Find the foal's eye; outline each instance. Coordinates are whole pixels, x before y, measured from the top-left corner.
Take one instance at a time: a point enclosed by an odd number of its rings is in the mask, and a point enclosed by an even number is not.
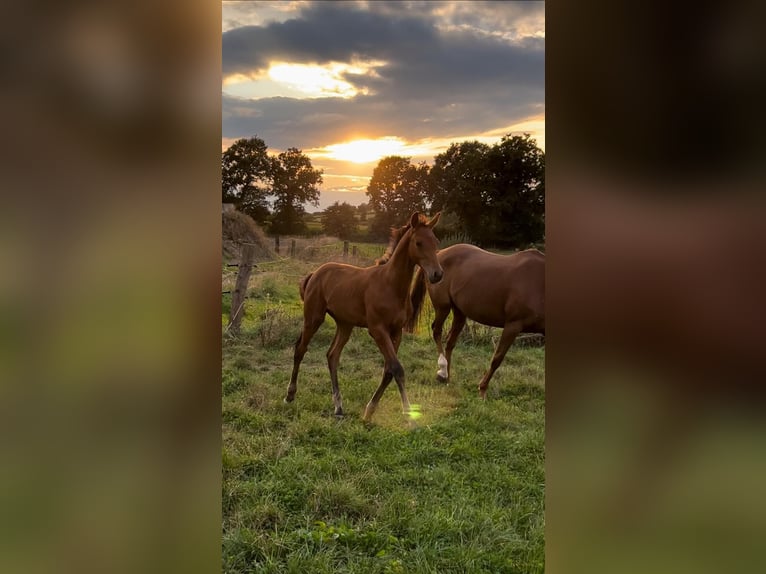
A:
[[[422,244],[421,243],[419,240],[416,240],[415,243],[416,247],[421,247]]]

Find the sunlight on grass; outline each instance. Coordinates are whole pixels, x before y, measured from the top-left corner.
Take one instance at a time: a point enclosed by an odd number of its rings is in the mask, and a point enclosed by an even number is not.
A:
[[[409,412],[406,413],[409,418],[413,420],[415,420],[419,419],[422,415],[422,413],[420,409],[420,405],[416,404],[411,404]]]

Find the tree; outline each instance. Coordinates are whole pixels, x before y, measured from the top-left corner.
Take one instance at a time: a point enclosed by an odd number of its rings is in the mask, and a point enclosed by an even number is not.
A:
[[[489,206],[495,216],[488,234],[491,241],[499,245],[521,246],[541,240],[545,232],[545,154],[526,133],[524,136],[506,136],[491,149],[488,159],[488,166],[494,182]]]
[[[416,166],[411,165],[410,158],[396,156],[389,156],[380,160],[374,171],[366,192],[369,197],[369,206],[375,213],[375,217],[370,229],[373,235],[384,238],[388,236],[391,227],[401,225],[408,220],[412,213],[416,211],[423,211],[427,204],[429,182],[428,178],[429,168],[424,162]]]
[[[271,177],[274,214],[272,219],[271,232],[289,234],[305,232],[306,226],[303,217],[305,210],[302,204],[309,203],[317,207],[320,194],[318,187],[322,182],[322,170],[317,170],[312,167],[311,160],[297,148],[289,148],[288,150],[271,159]]]
[[[235,203],[239,210],[249,215],[259,222],[264,222],[269,214],[267,197],[268,193],[268,184],[271,178],[271,161],[267,154],[267,148],[263,139],[255,137],[238,139],[222,154],[222,201]]]
[[[476,141],[467,141],[460,143],[454,143],[444,152],[435,157],[434,164],[430,172],[430,189],[433,210],[443,210],[448,214],[454,214],[459,218],[463,230],[478,242],[482,241],[487,220],[493,216],[487,209],[489,193],[492,183],[487,167],[490,146]]]
[[[490,146],[477,141],[452,144],[447,151],[437,156],[430,173],[432,209],[442,209],[457,216],[464,231],[479,244],[507,247],[521,247],[542,239],[544,235],[544,194],[545,190],[544,163],[544,152],[538,148],[535,141],[526,134],[522,136],[506,136],[497,144]]]
[[[322,226],[325,233],[339,237],[341,239],[349,239],[357,230],[357,224],[355,216],[356,209],[351,205],[345,202],[341,203],[337,202],[325,209],[322,221]]]

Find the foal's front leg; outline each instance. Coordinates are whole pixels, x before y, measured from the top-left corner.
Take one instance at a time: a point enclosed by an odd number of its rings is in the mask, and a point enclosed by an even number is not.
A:
[[[384,372],[382,380],[366,407],[363,419],[369,421],[376,409],[382,395],[393,378],[396,380],[400,393],[403,412],[408,413],[411,408],[406,394],[404,369],[398,359],[397,354],[403,331],[399,328],[392,337],[385,329],[369,329],[369,333],[375,341],[384,357]]]

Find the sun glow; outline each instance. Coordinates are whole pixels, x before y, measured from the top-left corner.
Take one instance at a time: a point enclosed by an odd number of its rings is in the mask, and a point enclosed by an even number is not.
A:
[[[326,146],[324,149],[328,158],[356,163],[370,163],[375,162],[386,156],[402,154],[406,148],[406,144],[401,138],[395,137],[386,137],[374,140],[368,139],[363,139]]]

